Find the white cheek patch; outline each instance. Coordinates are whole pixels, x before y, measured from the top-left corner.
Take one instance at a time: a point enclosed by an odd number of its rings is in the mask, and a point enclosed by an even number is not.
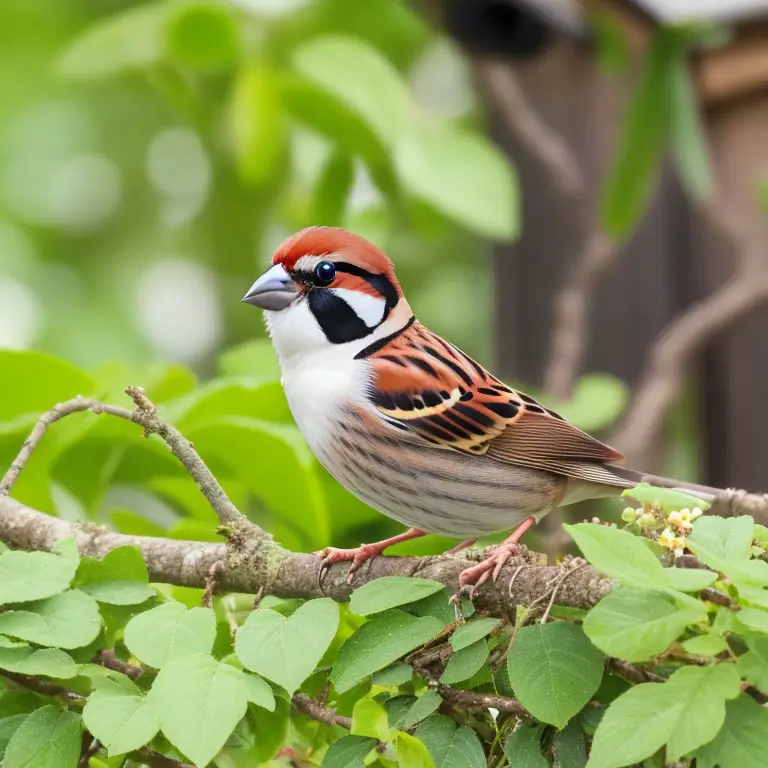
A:
[[[364,322],[367,327],[373,328],[379,325],[383,320],[386,308],[386,303],[384,299],[372,296],[353,290],[341,288],[333,288],[328,290],[348,304],[359,318]]]

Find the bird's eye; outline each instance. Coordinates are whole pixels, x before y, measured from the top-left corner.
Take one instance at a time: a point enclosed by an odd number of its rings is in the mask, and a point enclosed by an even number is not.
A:
[[[316,266],[314,273],[315,279],[315,283],[322,286],[326,286],[331,284],[335,278],[336,273],[336,269],[333,263],[323,261]]]

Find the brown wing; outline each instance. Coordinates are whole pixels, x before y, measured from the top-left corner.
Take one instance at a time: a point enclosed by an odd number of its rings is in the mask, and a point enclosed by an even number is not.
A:
[[[369,356],[376,375],[371,398],[384,418],[392,425],[415,433],[429,442],[473,454],[483,454],[502,462],[533,467],[601,482],[610,482],[609,473],[599,471],[601,463],[622,459],[622,454],[592,437],[528,396],[505,385],[465,354],[418,323],[414,324]],[[593,464],[595,472],[584,472]]]

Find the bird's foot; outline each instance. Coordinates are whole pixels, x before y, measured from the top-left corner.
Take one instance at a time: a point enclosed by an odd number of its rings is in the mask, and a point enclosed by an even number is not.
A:
[[[535,518],[529,517],[516,528],[505,541],[488,549],[486,559],[464,570],[459,575],[459,592],[453,597],[454,602],[458,601],[462,595],[467,595],[470,599],[474,598],[482,585],[490,579],[495,583],[509,558],[520,552],[519,540],[527,530],[535,524]]]
[[[351,562],[346,583],[351,584],[354,575],[362,564],[373,559],[381,554],[385,549],[396,544],[426,535],[426,532],[420,529],[412,528],[403,533],[382,541],[370,544],[363,544],[356,548],[344,549],[333,547],[327,547],[319,553],[322,560],[319,576],[319,583],[322,587],[323,580],[328,570],[333,563],[346,561]]]
[[[322,558],[320,577],[321,582],[331,565],[338,562],[351,562],[346,583],[351,584],[354,575],[364,563],[380,555],[388,545],[383,542],[373,544],[367,544],[354,548],[347,549],[332,547],[327,547],[319,553]]]
[[[516,542],[506,541],[491,548],[486,559],[462,571],[459,576],[459,594],[467,594],[471,599],[475,596],[482,585],[490,579],[495,583],[503,567],[508,559],[519,552],[521,546]]]

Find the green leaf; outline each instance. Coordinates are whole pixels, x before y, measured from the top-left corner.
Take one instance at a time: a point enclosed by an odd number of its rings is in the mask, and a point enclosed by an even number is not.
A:
[[[445,716],[435,715],[422,722],[414,735],[425,744],[433,760],[435,768],[485,768],[486,764],[485,754],[477,734],[471,729],[465,726],[459,727],[455,721]]]
[[[451,654],[445,669],[440,678],[440,682],[444,684],[453,684],[469,679],[481,669],[487,660],[489,651],[486,639],[481,639],[473,644]]]
[[[277,696],[275,702],[275,711],[271,712],[265,709],[249,710],[249,718],[252,722],[253,740],[252,758],[260,764],[271,760],[280,747],[285,745],[289,737],[289,731],[292,727],[292,712],[290,702],[281,696]],[[243,768],[250,768],[249,763]]]
[[[365,616],[381,612],[405,604],[414,602],[444,589],[444,585],[432,580],[400,576],[390,576],[371,581],[352,592],[349,608],[355,614]]]
[[[688,569],[671,567],[663,569],[666,582],[671,589],[677,590],[683,592],[697,592],[702,590],[714,583],[718,578],[717,574],[707,570],[699,569]]]
[[[275,697],[272,689],[266,681],[257,675],[242,671],[242,677],[248,702],[249,701],[271,712],[274,711],[276,706]]]
[[[647,207],[659,177],[667,136],[671,105],[670,90],[671,68],[679,53],[679,44],[672,32],[657,28],[646,54],[643,75],[630,103],[610,176],[605,186],[602,204],[602,224],[607,234],[618,241],[630,234]]]
[[[473,644],[480,639],[484,638],[501,624],[500,619],[488,618],[478,618],[463,624],[456,629],[451,638],[450,642],[454,651],[459,651]]]
[[[150,742],[160,728],[159,716],[138,688],[132,683],[119,684],[111,681],[107,681],[90,695],[83,711],[83,719],[86,727],[105,747],[110,756],[120,755],[141,747]]]
[[[131,546],[122,546],[108,552],[102,559],[81,558],[77,573],[76,586],[101,582],[124,581],[148,583],[149,579],[147,567],[142,555],[138,548]]]
[[[699,656],[714,656],[726,650],[728,647],[727,643],[723,637],[712,632],[689,639],[681,644],[687,653]]]
[[[552,745],[554,756],[553,768],[585,768],[587,761],[585,738],[584,733],[576,720],[572,720],[564,729],[554,734]]]
[[[663,568],[657,559],[639,538],[626,531],[596,524],[581,523],[574,525],[564,525],[565,529],[573,538],[586,559],[598,570],[626,586],[635,588],[658,589],[667,582]]]
[[[139,604],[156,595],[155,590],[149,587],[147,567],[139,550],[135,547],[123,546],[109,552],[100,560],[82,557],[74,584],[84,592],[90,595],[99,602],[117,605],[130,605]]]
[[[696,751],[696,768],[765,768],[765,735],[768,730],[768,711],[747,695],[744,694],[726,704],[725,722],[714,739]]]
[[[512,239],[519,230],[519,194],[516,174],[507,159],[489,140],[477,133],[471,133],[453,125],[443,123],[416,126],[397,144],[395,156],[397,170],[404,186],[416,197],[425,201],[447,217],[483,236],[501,239]]]
[[[670,89],[671,145],[672,155],[679,170],[684,187],[695,200],[704,200],[712,193],[712,184],[710,160],[699,108],[696,103],[695,92],[691,82],[688,59],[682,54],[672,61],[669,85]]]
[[[280,685],[291,695],[314,670],[333,640],[339,625],[338,605],[328,597],[308,601],[288,617],[270,609],[259,609],[250,614],[236,635],[235,648],[238,657],[245,667]]]
[[[43,676],[61,679],[68,679],[74,677],[78,674],[78,669],[73,659],[65,652],[57,648],[34,649],[28,646],[20,646],[9,648],[0,648],[0,668],[20,674],[36,676]]]
[[[233,141],[233,147],[240,176],[247,183],[258,187],[267,185],[274,179],[284,165],[287,152],[288,129],[275,74],[263,66],[250,65],[239,70],[234,82],[229,111],[229,120]],[[264,375],[261,366],[254,366],[247,370],[238,369],[234,375]],[[268,368],[272,369],[275,356],[272,344],[268,343],[270,358]],[[228,353],[220,359],[220,365],[232,357],[236,350]],[[241,346],[240,350],[257,348],[253,346]],[[263,343],[259,341],[249,345]]]
[[[346,735],[334,742],[323,757],[322,768],[363,768],[364,760],[376,745],[378,740],[369,737],[352,735]]]
[[[24,722],[15,732],[7,746],[3,763],[4,768],[77,768],[80,756],[81,744],[81,716],[52,705],[47,705],[31,713]]]
[[[98,602],[115,605],[134,605],[142,603],[152,597],[156,596],[156,592],[149,585],[128,581],[114,581],[110,582],[99,582],[82,586],[81,590],[92,597]]]
[[[365,697],[358,700],[353,707],[351,731],[352,734],[376,738],[381,741],[389,741],[393,738],[394,733],[389,724],[389,717],[386,709],[375,700],[369,697]]]
[[[81,560],[77,543],[74,538],[68,537],[56,542],[52,548],[51,552],[68,560],[77,568]],[[6,546],[2,551],[8,551]]]
[[[375,672],[372,677],[372,683],[376,685],[388,687],[401,685],[411,681],[413,673],[413,669],[406,663],[399,662],[389,666],[382,670]]]
[[[622,491],[622,496],[633,498],[639,502],[656,505],[668,512],[689,508],[698,507],[705,512],[711,505],[693,496],[677,490],[660,488],[646,483],[640,483],[636,487]],[[702,521],[698,520],[697,525]]]
[[[221,749],[247,709],[247,699],[241,672],[225,662],[218,662],[208,654],[194,654],[178,658],[165,665],[158,674],[149,693],[149,701],[159,715],[161,728],[165,736],[199,768],[207,765]]]
[[[73,78],[110,77],[122,71],[150,66],[161,60],[163,49],[163,31],[170,7],[164,3],[153,3],[148,5],[130,8],[121,13],[111,14],[89,27],[66,49],[57,62],[57,70],[60,75]]]
[[[0,383],[0,423],[9,421],[26,414],[32,414],[36,417],[52,407],[55,403],[81,395],[85,396],[93,394],[95,385],[91,378],[70,363],[56,357],[41,352],[7,350],[0,351],[0,370],[4,371]]]
[[[551,623],[523,627],[518,631],[509,653],[507,666],[510,682],[520,702],[538,719],[561,728],[587,703],[598,688],[603,677],[604,655],[590,643],[580,626],[566,623]]]
[[[344,644],[341,648],[331,674],[331,681],[339,693],[345,692],[361,681],[433,638],[443,629],[443,623],[434,617],[428,616],[417,618],[397,609],[377,616],[360,627]]]
[[[746,641],[750,650],[737,659],[737,669],[742,677],[761,690],[768,690],[768,636],[747,637]]]
[[[274,348],[269,339],[260,338],[230,347],[219,356],[217,363],[217,369],[218,375],[228,377],[258,377],[259,381],[280,383],[280,369]],[[227,399],[232,399],[228,394]]]
[[[704,608],[686,607],[678,608],[670,598],[662,594],[625,588],[620,588],[604,597],[586,616],[583,627],[588,638],[601,650],[608,655],[634,662],[646,661],[666,650],[683,632],[689,623],[695,623],[707,617]]]
[[[347,151],[347,147],[339,148],[330,155],[319,176],[313,194],[314,219],[331,226],[338,226],[344,223],[344,214],[351,189],[355,179],[354,157]]]
[[[403,610],[418,617],[431,616],[441,621],[444,627],[457,619],[456,610],[451,601],[451,593],[445,588],[442,592],[437,592],[419,601],[403,606]],[[473,616],[476,610],[470,600],[462,598],[460,614],[465,618]]]
[[[317,541],[327,541],[330,535],[327,509],[316,471],[316,461],[296,427],[292,425],[272,423],[242,416],[223,416],[201,423],[194,423],[190,429],[177,423],[187,439],[193,442],[200,455],[207,461],[215,459],[228,469],[230,475],[238,479],[275,514],[282,514],[292,520],[296,509],[303,509],[304,524]],[[263,477],[291,477],[291,483],[264,483]],[[260,473],[253,473],[252,456],[260,456]]]
[[[144,663],[152,667],[161,668],[168,663],[189,655],[209,653],[213,647],[216,629],[215,617],[211,609],[202,607],[188,609],[179,602],[168,602],[140,614],[131,619],[125,627],[124,641],[131,653]]]
[[[166,23],[165,36],[166,48],[171,57],[181,65],[204,71],[215,71],[229,66],[234,63],[240,52],[239,29],[235,18],[227,6],[211,2],[189,2],[176,6]]]
[[[27,719],[27,714],[19,714],[0,718],[0,760],[2,760],[5,754],[5,751],[10,740],[18,729]]]
[[[747,516],[724,518],[713,516],[707,516],[697,520],[691,533],[687,538],[687,546],[700,559],[715,570],[731,575],[741,575],[745,572],[741,565],[750,558],[754,531],[754,520]]]
[[[399,768],[435,768],[433,760],[424,743],[415,737],[403,732],[399,732],[396,737],[394,744]]]
[[[639,762],[655,753],[667,743],[667,759],[673,761],[713,739],[722,726],[725,716],[725,700],[738,697],[740,682],[734,665],[726,663],[708,667],[684,667],[675,672],[666,683],[646,683],[631,688],[613,702],[602,719],[593,741],[589,764],[590,768],[617,768]]]
[[[436,691],[428,690],[423,694],[417,698],[406,714],[398,728],[405,730],[409,730],[428,717],[436,712],[442,703],[442,698]]]
[[[323,88],[356,113],[385,145],[392,145],[402,134],[410,121],[410,106],[408,92],[400,75],[390,62],[373,48],[357,38],[338,36],[327,36],[307,42],[295,51],[293,58],[294,66],[304,77]]]
[[[541,743],[541,736],[543,728],[542,724],[521,724],[509,737],[505,745],[505,753],[511,766],[525,766],[525,768],[548,768],[548,763],[542,754]]]
[[[77,569],[77,563],[65,557],[43,552],[5,551],[0,556],[0,604],[18,603],[43,599],[64,592],[68,587]]]
[[[71,590],[43,600],[26,604],[24,610],[15,610],[0,614],[0,633],[5,634],[45,646],[53,646],[68,649],[81,647],[89,644],[97,637],[101,628],[101,618],[97,603],[89,596],[78,590]]]
[[[623,411],[628,401],[628,389],[626,384],[617,377],[606,374],[587,374],[580,377],[575,386],[572,397],[567,401],[549,403],[555,411],[584,430],[590,432],[604,429],[614,423]]]

